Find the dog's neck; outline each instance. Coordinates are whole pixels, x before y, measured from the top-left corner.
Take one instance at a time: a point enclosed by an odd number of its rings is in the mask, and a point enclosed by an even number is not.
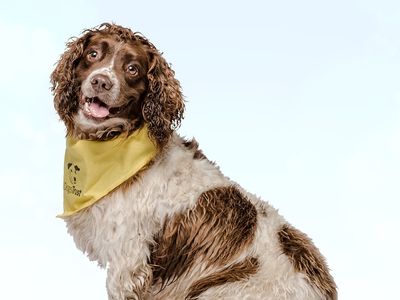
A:
[[[78,140],[68,135],[65,155],[64,178],[64,213],[60,217],[65,217],[73,214],[93,204],[143,169],[154,159],[158,152],[156,144],[150,139],[147,127],[145,126],[129,135],[123,135],[108,141],[100,141]]]
[[[77,139],[99,141],[104,141],[112,139],[121,134],[126,133],[130,133],[137,129],[142,124],[137,124],[139,120],[134,120],[130,121],[124,118],[116,118],[108,119],[100,123],[89,119],[85,117],[81,110],[74,116],[74,127],[70,135]]]

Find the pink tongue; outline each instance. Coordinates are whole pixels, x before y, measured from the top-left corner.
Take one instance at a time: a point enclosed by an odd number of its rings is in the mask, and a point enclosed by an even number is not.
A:
[[[97,118],[103,118],[109,115],[109,111],[108,108],[105,107],[100,105],[100,104],[96,102],[92,102],[91,104],[90,102],[89,108],[92,115],[93,116]]]

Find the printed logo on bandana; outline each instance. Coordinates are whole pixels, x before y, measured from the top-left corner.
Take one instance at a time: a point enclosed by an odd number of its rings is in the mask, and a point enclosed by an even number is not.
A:
[[[80,196],[82,191],[81,190],[76,188],[77,182],[77,176],[80,170],[80,168],[76,165],[72,163],[68,162],[67,165],[68,176],[69,182],[70,184],[64,181],[64,189],[67,193],[77,195],[75,196]]]

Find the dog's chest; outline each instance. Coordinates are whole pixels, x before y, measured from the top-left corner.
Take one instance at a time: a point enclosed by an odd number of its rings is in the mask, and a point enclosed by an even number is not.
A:
[[[87,254],[91,260],[96,260],[102,267],[114,260],[122,253],[133,250],[140,244],[149,239],[160,227],[159,221],[154,217],[155,213],[155,205],[146,197],[139,192],[135,192],[131,188],[127,190],[118,189],[87,209],[73,216],[66,219],[68,230],[73,237],[76,244],[79,249]]]
[[[90,259],[98,262],[101,267],[125,257],[135,257],[142,253],[149,255],[149,246],[154,242],[153,238],[160,230],[166,218],[193,208],[201,193],[216,186],[229,185],[229,180],[216,168],[206,160],[193,160],[193,154],[180,147],[173,146],[168,153],[143,173],[139,179],[128,185],[120,187],[88,208],[71,216],[66,219],[68,230],[73,237],[78,248],[87,254]]]

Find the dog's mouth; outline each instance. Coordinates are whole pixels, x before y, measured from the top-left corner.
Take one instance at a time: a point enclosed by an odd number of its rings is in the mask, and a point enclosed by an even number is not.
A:
[[[84,96],[83,111],[86,116],[98,119],[102,119],[105,118],[110,115],[110,107],[102,101],[97,97],[85,97]]]
[[[90,97],[82,96],[81,100],[81,104],[82,110],[86,117],[98,120],[101,120],[112,117],[119,112],[122,108],[123,107],[112,107],[108,105],[104,102],[98,97],[97,96],[93,97]]]

